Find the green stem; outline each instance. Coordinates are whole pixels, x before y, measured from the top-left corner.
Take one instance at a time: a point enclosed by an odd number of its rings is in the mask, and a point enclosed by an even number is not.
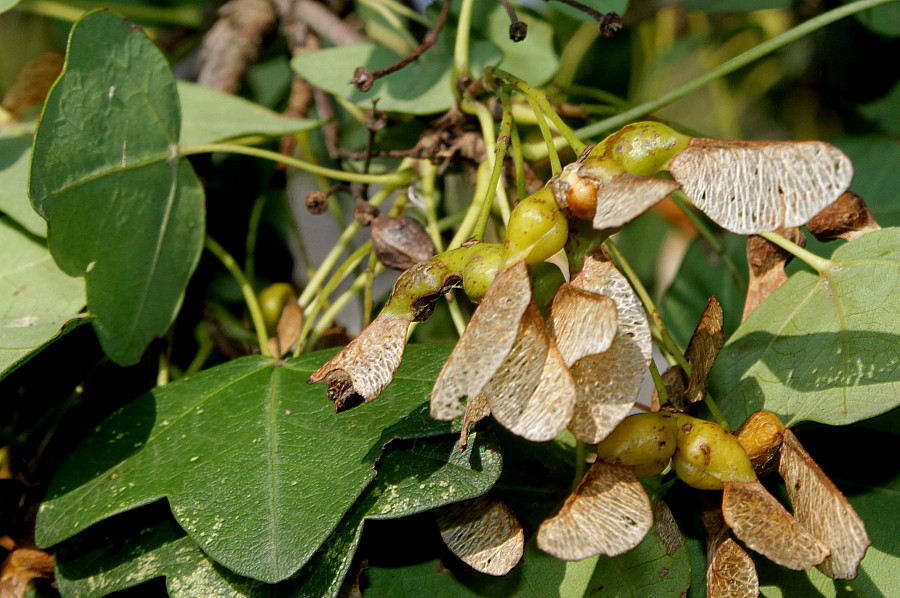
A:
[[[555,84],[560,87],[566,87],[572,83],[582,60],[587,54],[592,44],[596,41],[600,34],[600,30],[595,21],[581,23],[582,24],[569,39],[564,47],[560,56],[559,69],[554,80]]]
[[[214,344],[208,331],[206,322],[201,321],[196,327],[194,336],[198,343],[198,350],[191,362],[185,371],[183,376],[189,376],[199,371],[212,353],[214,348]]]
[[[237,282],[245,299],[256,334],[261,353],[268,357],[273,357],[269,351],[265,322],[255,293],[250,283],[232,256],[219,244],[208,235],[205,240],[205,247],[217,257]]]
[[[455,94],[457,89],[457,83],[461,77],[470,77],[469,66],[469,50],[470,34],[474,4],[474,0],[463,0],[460,7],[460,11],[457,23],[457,33],[454,48],[454,69],[453,78],[451,82]]]
[[[534,99],[526,95],[526,99],[529,103],[535,115],[545,145],[548,150],[548,155],[551,166],[551,171],[553,175],[559,174],[562,169],[560,159],[557,152],[557,149],[554,144],[554,140],[544,117],[543,113]]]
[[[688,218],[697,229],[700,234],[713,249],[722,260],[740,289],[745,292],[747,288],[747,282],[741,275],[734,261],[724,247],[704,221],[691,207],[686,204],[682,197],[684,194],[680,191],[675,191],[669,195],[679,208]]]
[[[704,403],[713,417],[720,426],[727,431],[730,431],[730,426],[726,418],[713,399],[711,395],[707,392],[704,397]]]
[[[661,376],[661,375],[655,362],[651,357],[649,368],[658,397],[660,405],[668,404],[669,400],[668,394]]]
[[[355,294],[361,290],[366,283],[366,274],[362,273],[353,282],[332,304],[329,308],[322,316],[309,337],[308,345],[313,347],[325,330],[333,323],[337,316]]]
[[[366,275],[363,298],[363,328],[367,327],[370,323],[372,318],[372,313],[374,309],[374,274],[375,268],[378,263],[377,255],[373,250],[370,254],[364,274]]]
[[[247,277],[251,282],[255,282],[255,253],[261,219],[265,207],[266,201],[265,196],[261,195],[254,201],[248,221],[248,229],[245,248],[245,260],[244,271]]]
[[[510,139],[512,120],[510,101],[510,92],[507,88],[501,90],[502,116],[493,157],[493,161],[490,180],[480,201],[481,206],[479,216],[474,229],[474,236],[478,241],[482,241],[490,217],[491,209],[495,201],[497,193],[497,188]]]
[[[299,306],[306,308],[318,291],[328,274],[335,265],[345,249],[350,243],[360,228],[360,224],[354,220],[342,232],[337,242],[324,259],[308,283],[298,300]],[[394,191],[397,187],[387,186],[380,190],[370,199],[369,204],[376,207],[380,206]]]
[[[488,67],[485,71],[486,76],[499,78],[509,83],[524,95],[534,109],[535,103],[541,112],[546,115],[552,121],[556,128],[577,155],[585,149],[586,145],[579,140],[574,132],[562,119],[547,99],[546,95],[519,78],[499,69]],[[540,124],[541,117],[536,110],[536,116]]]
[[[808,265],[820,274],[829,270],[834,267],[834,262],[824,258],[819,257],[775,232],[763,232],[758,234],[765,239],[773,243],[788,252]]]
[[[731,73],[813,32],[848,16],[895,0],[857,0],[816,16],[784,33],[758,45],[713,69],[707,73],[653,100],[640,104],[617,115],[574,131],[578,136],[584,138],[591,138],[610,130],[617,129],[681,98],[713,81]],[[525,155],[531,159],[540,159],[547,155],[540,144],[526,146]],[[556,141],[562,148],[562,139]]]
[[[347,182],[400,186],[409,182],[412,178],[413,171],[404,170],[388,174],[381,175],[347,172],[320,166],[306,162],[272,151],[259,148],[224,143],[214,144],[199,144],[179,146],[179,155],[184,156],[203,153],[229,153],[245,155],[275,161],[308,172]]]
[[[516,186],[517,200],[520,201],[526,197],[527,193],[524,166],[524,161],[522,151],[522,145],[517,126],[513,121],[511,128],[511,142],[512,154],[516,176]]]

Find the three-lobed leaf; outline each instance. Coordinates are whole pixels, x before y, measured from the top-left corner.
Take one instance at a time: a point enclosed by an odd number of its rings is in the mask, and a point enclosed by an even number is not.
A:
[[[806,420],[832,424],[847,424],[882,413],[900,404],[900,319],[900,229],[890,228],[870,233],[837,249],[831,259],[833,265],[819,275],[808,271],[799,271],[764,301],[741,325],[722,349],[718,362],[710,374],[709,386],[729,421],[736,425],[757,409],[767,409],[777,414],[787,426]]]
[[[500,473],[500,455],[489,437],[472,442],[465,452],[456,450],[454,437],[446,437],[414,441],[411,446],[389,448],[379,463],[376,477],[324,544],[295,578],[273,585],[239,576],[218,565],[203,553],[162,508],[152,507],[103,523],[98,529],[85,532],[62,545],[57,556],[57,581],[64,596],[94,597],[129,587],[163,575],[172,598],[211,595],[243,597],[284,596],[317,598],[336,595],[353,559],[365,519],[403,516],[479,495],[489,489]],[[117,528],[115,538],[110,542],[104,535],[119,520],[126,520],[125,527]],[[140,524],[133,530],[126,527],[140,515]]]
[[[46,547],[63,540],[108,517],[166,497],[177,520],[207,555],[239,574],[271,583],[290,577],[310,559],[376,474],[373,465],[390,439],[424,437],[450,432],[450,424],[431,420],[424,400],[447,352],[442,348],[411,348],[394,381],[378,400],[343,414],[335,414],[321,387],[306,385],[307,378],[323,360],[322,354],[311,354],[279,366],[262,357],[245,357],[149,392],[111,416],[97,428],[62,466],[48,491],[38,516],[37,540]]]

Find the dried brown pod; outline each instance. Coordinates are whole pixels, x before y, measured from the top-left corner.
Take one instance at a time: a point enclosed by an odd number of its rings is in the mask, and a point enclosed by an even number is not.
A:
[[[44,551],[31,548],[18,548],[11,551],[0,565],[0,598],[15,598],[24,597],[30,582],[37,578],[49,578],[53,576],[54,566],[54,556]]]
[[[851,242],[867,233],[881,228],[876,221],[861,197],[851,191],[847,191],[834,202],[806,223],[806,228],[821,242],[842,238]]]
[[[713,366],[724,341],[723,320],[723,312],[721,306],[715,297],[711,297],[708,302],[695,329],[685,353],[685,357],[691,366],[691,373],[686,394],[688,401],[693,403],[702,400],[706,393],[706,378]]]
[[[487,395],[483,392],[473,397],[469,397],[466,402],[461,431],[458,445],[461,450],[466,449],[470,427],[474,424],[491,415],[490,404]]]
[[[749,282],[742,319],[746,319],[757,306],[775,290],[788,280],[784,269],[786,265],[793,257],[790,253],[760,236],[754,235],[747,238],[747,257],[749,268]],[[800,228],[784,228],[775,232],[801,247],[805,246],[806,240]]]
[[[831,553],[817,568],[833,579],[851,579],[856,577],[858,565],[863,558],[870,543],[863,521],[846,499],[808,454],[794,435],[789,429],[784,429],[779,471],[785,482],[795,516],[810,532],[830,547]]]
[[[735,535],[749,547],[778,564],[791,569],[804,570],[821,563],[829,553],[829,549],[797,521],[758,481],[751,482],[725,482],[722,507],[724,519]]]
[[[668,368],[661,374],[661,378],[668,397],[668,408],[677,412],[684,412],[687,408],[689,404],[687,397],[687,377],[680,365],[673,365]],[[651,411],[659,411],[660,401],[657,391],[654,388],[651,400]]]
[[[486,495],[473,499],[454,503],[436,510],[436,519],[443,541],[454,554],[477,571],[491,575],[498,576],[507,574],[521,559],[524,549],[524,533],[520,523],[504,502]]]
[[[785,427],[774,413],[764,410],[760,410],[751,414],[741,425],[736,434],[738,441],[744,449],[758,475],[762,475],[775,467],[779,461],[775,458],[780,454]]]
[[[307,383],[316,383],[327,379],[327,395],[335,404],[335,411],[340,412],[376,398],[392,379],[394,373],[399,366],[405,349],[407,332],[412,319],[412,314],[398,317],[378,317],[339,353],[310,376]]]
[[[657,535],[664,546],[668,556],[672,556],[679,550],[685,546],[685,539],[679,529],[672,513],[668,506],[660,498],[653,506],[653,511],[654,531]]]
[[[432,417],[439,420],[451,420],[463,414],[464,408],[460,401],[461,397],[474,397],[480,394],[488,382],[506,358],[517,339],[520,323],[531,302],[531,286],[530,277],[523,261],[499,273],[473,315],[465,330],[438,376],[430,397],[430,409]]]
[[[280,357],[285,355],[299,338],[304,321],[304,315],[302,310],[296,300],[285,302],[276,327],[276,336],[269,339],[269,346],[272,354]]]
[[[575,405],[575,383],[536,306],[531,302],[522,318],[517,338],[506,358],[484,388],[484,394],[488,396],[491,412],[495,419],[514,434],[533,441],[545,441],[553,439],[565,428],[572,418]]]
[[[381,263],[390,268],[398,270],[405,270],[420,262],[427,260],[436,254],[435,246],[420,223],[407,216],[393,217],[377,216],[371,224],[372,241],[375,253]]]
[[[694,205],[722,227],[739,234],[750,234],[803,225],[846,191],[852,178],[853,168],[849,158],[832,145],[821,142],[731,141],[694,138],[687,149],[680,152],[670,161],[668,168]]]
[[[327,211],[327,194],[319,190],[312,190],[307,193],[305,200],[306,209],[313,215],[320,215]]]
[[[579,560],[600,554],[614,556],[627,552],[639,544],[653,524],[653,513],[648,496],[630,467],[608,464],[602,461],[596,461],[574,491],[566,500],[558,514],[542,523],[537,534],[538,547],[550,554],[564,560]]]
[[[584,290],[564,282],[555,295],[551,306],[549,323],[554,337],[568,367],[583,357],[606,351],[611,345],[616,335],[617,327],[617,308],[614,300],[609,297]]]
[[[708,598],[756,598],[759,594],[759,581],[755,566],[751,558],[731,537],[722,515],[721,508],[703,510],[702,521],[707,534],[707,566],[706,577]]]

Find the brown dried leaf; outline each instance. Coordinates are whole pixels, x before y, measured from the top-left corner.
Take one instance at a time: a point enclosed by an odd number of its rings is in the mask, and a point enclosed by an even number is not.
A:
[[[585,356],[604,352],[610,347],[616,335],[617,327],[617,310],[615,302],[610,297],[583,290],[565,282],[559,289],[553,299],[550,314],[550,325],[554,339],[568,367]]]
[[[668,404],[670,408],[678,412],[685,412],[689,404],[686,397],[687,389],[687,377],[680,365],[672,365],[661,374],[662,381],[669,400]],[[655,387],[652,396],[652,411],[658,411],[659,397]]]
[[[615,301],[618,312],[618,329],[620,334],[624,334],[634,339],[648,364],[652,354],[652,341],[646,314],[639,299],[625,277],[608,261],[600,253],[587,256],[580,274],[571,281],[572,286],[610,297]]]
[[[497,370],[483,390],[489,400],[491,412],[499,423],[515,434],[533,441],[546,441],[555,438],[566,426],[572,418],[575,402],[575,383],[536,306],[532,303],[523,316],[517,339],[503,364]]]
[[[784,269],[786,265],[793,257],[790,253],[760,236],[753,235],[747,238],[747,257],[749,269],[749,284],[742,319],[746,319],[753,310],[766,298],[788,279]],[[794,227],[790,228],[777,229],[777,233],[798,245],[804,247],[806,243],[805,237],[799,228]]]
[[[782,445],[784,426],[774,413],[764,410],[760,410],[751,414],[741,425],[736,434],[737,439],[747,454],[757,474],[762,475],[769,472],[777,463],[776,458],[780,451]]]
[[[751,482],[724,482],[723,509],[724,519],[736,536],[750,548],[764,555],[777,564],[796,570],[804,570],[822,562],[829,553],[829,549],[801,525],[758,481]]]
[[[625,172],[619,175],[609,183],[599,187],[597,191],[597,208],[593,220],[593,227],[598,230],[620,227],[641,215],[682,185],[672,180],[642,177]]]
[[[863,521],[843,495],[812,459],[789,429],[784,429],[779,472],[783,478],[797,519],[818,538],[830,547],[832,553],[817,567],[832,579],[851,579],[856,577],[858,565],[863,558],[870,543]]]
[[[276,335],[278,351],[275,355],[282,356],[290,350],[292,346],[299,338],[304,320],[304,315],[302,310],[296,301],[287,301],[284,306],[276,328]]]
[[[849,158],[832,145],[822,142],[731,141],[694,138],[689,147],[672,158],[668,168],[693,203],[719,225],[737,234],[750,234],[803,225],[846,191],[852,178],[853,168]]]
[[[2,108],[7,111],[16,119],[23,115],[28,109],[43,103],[52,85],[61,73],[64,61],[64,55],[57,51],[49,51],[41,54],[27,62],[18,73],[3,98]]]
[[[436,516],[442,539],[454,554],[476,570],[490,575],[499,576],[507,574],[521,559],[524,549],[524,533],[518,520],[504,502],[485,495],[474,499],[458,502],[436,510]]]
[[[30,581],[36,578],[48,578],[53,575],[54,565],[54,557],[46,552],[30,548],[20,548],[12,551],[3,562],[0,568],[0,598],[24,598],[27,588]]]
[[[881,228],[876,221],[861,197],[849,191],[841,195],[838,199],[805,224],[806,228],[820,241],[827,241],[839,238],[851,241],[862,236],[867,233]]]
[[[596,461],[591,467],[576,489],[566,500],[558,514],[542,523],[537,534],[537,545],[544,551],[563,560],[579,560],[600,554],[614,556],[624,553],[638,545],[652,526],[653,514],[649,499],[642,485],[635,476],[632,468]]]
[[[505,360],[517,339],[520,323],[526,310],[531,302],[531,286],[529,274],[523,262],[519,262],[506,270],[499,273],[473,315],[465,331],[439,374],[430,397],[431,416],[439,420],[453,420],[465,411],[459,398],[477,396]]]
[[[491,414],[490,406],[488,398],[485,393],[480,393],[478,396],[468,398],[466,402],[461,431],[458,445],[461,450],[465,449],[467,445],[469,431],[471,426],[485,418]]]
[[[606,352],[585,357],[577,362],[570,368],[577,392],[574,415],[568,428],[578,440],[591,444],[601,442],[628,414],[634,405],[640,390],[644,373],[647,369],[647,362],[639,346],[631,336],[620,332],[610,348]]]
[[[702,512],[702,521],[707,533],[707,560],[708,564],[706,575],[708,598],[756,598],[759,594],[759,582],[755,566],[751,558],[730,536],[730,532],[723,518],[721,508],[717,506],[712,509],[707,509]]]
[[[672,513],[668,506],[662,500],[658,500],[653,507],[654,530],[658,537],[665,547],[667,555],[671,556],[685,545],[684,537],[679,529]]]
[[[724,342],[723,319],[723,312],[721,306],[715,297],[711,297],[708,302],[686,350],[685,356],[691,366],[691,374],[686,394],[688,401],[692,403],[702,400],[706,393],[706,378],[713,365]]]
[[[308,383],[321,382],[327,378],[327,393],[330,400],[334,401],[336,411],[340,412],[376,398],[391,380],[401,362],[405,348],[407,331],[412,320],[412,315],[390,318],[379,316],[355,339],[333,358],[326,363],[310,376]]]
[[[407,269],[418,263],[429,259],[435,255],[436,251],[435,246],[421,224],[412,218],[404,216],[398,217],[392,217],[378,216],[371,224],[371,231],[374,250],[381,263],[390,268],[401,270]]]

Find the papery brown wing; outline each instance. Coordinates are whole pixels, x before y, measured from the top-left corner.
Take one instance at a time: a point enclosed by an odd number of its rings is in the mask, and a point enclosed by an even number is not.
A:
[[[581,289],[565,282],[556,293],[551,306],[549,323],[554,338],[567,366],[571,365],[585,356],[604,352],[610,347],[616,335],[617,327],[617,309],[614,300],[609,297]]]
[[[832,145],[821,142],[730,141],[694,138],[688,148],[677,154],[669,164],[668,169],[694,205],[725,229],[740,234],[750,234],[803,225],[846,191],[853,177],[853,168],[849,158]]]
[[[762,554],[774,562],[790,569],[804,570],[821,563],[829,553],[829,549],[797,521],[758,481],[750,482],[725,482],[724,487],[722,511],[726,522],[736,536],[750,548]]]
[[[455,503],[436,510],[436,517],[443,541],[454,554],[476,570],[490,575],[499,576],[507,574],[521,559],[524,549],[524,532],[518,520],[505,503],[488,495]]]
[[[568,497],[557,515],[543,522],[538,530],[537,539],[538,547],[550,554],[564,560],[579,560],[599,554],[613,556],[626,552],[639,544],[653,524],[653,514],[649,499],[642,485],[635,476],[632,468],[597,461],[591,467],[574,492]]]
[[[863,521],[843,495],[807,453],[790,429],[784,429],[779,471],[785,482],[790,500],[796,517],[810,532],[831,548],[831,554],[817,568],[833,579],[851,579],[856,577],[858,565],[863,558],[870,543]]]
[[[759,594],[759,581],[755,565],[749,555],[731,538],[729,529],[726,525],[719,507],[703,510],[701,518],[707,534],[707,569],[706,574],[707,598],[756,598]]]
[[[687,397],[690,402],[696,402],[702,400],[706,393],[706,378],[713,366],[724,341],[723,320],[723,312],[721,306],[715,297],[711,297],[708,302],[695,329],[685,353],[685,357],[692,367],[687,392]]]
[[[644,213],[662,200],[670,193],[680,187],[679,183],[671,180],[651,178],[626,173],[622,173],[610,182],[600,186],[597,191],[597,206],[593,221],[593,227],[598,230],[614,228],[625,225]]]
[[[439,374],[430,397],[431,416],[439,420],[451,420],[463,414],[464,408],[460,401],[461,397],[474,397],[481,393],[485,386],[506,358],[516,341],[523,316],[531,301],[531,282],[524,262],[519,262],[506,270],[499,273],[473,315],[465,331]]]
[[[747,240],[747,246],[746,250],[749,269],[749,277],[747,293],[742,317],[742,321],[748,317],[752,311],[787,280],[785,266],[793,257],[789,252],[760,236],[752,235]],[[775,232],[802,247],[806,245],[806,239],[800,228],[793,227],[779,229]]]

